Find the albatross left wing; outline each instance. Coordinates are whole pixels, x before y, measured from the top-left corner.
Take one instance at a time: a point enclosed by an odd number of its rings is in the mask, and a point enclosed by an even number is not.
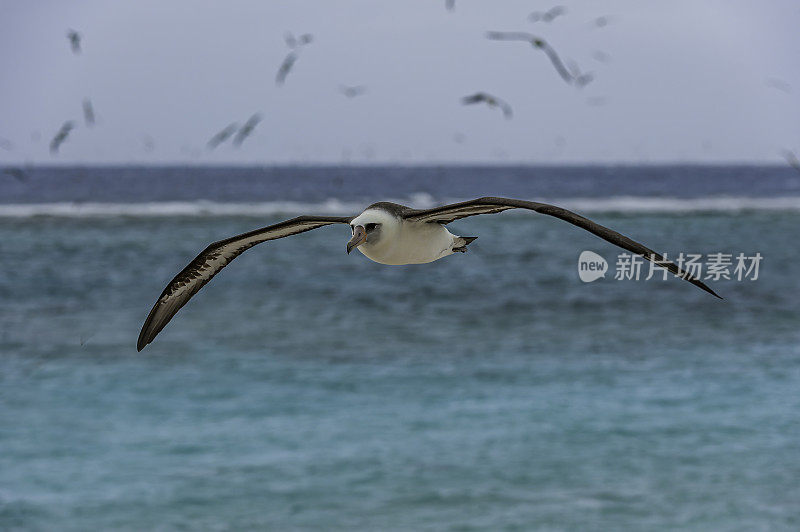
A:
[[[405,220],[446,224],[465,217],[483,214],[492,214],[511,209],[520,208],[555,217],[582,228],[619,247],[642,256],[707,292],[721,299],[719,295],[701,281],[651,249],[617,232],[596,223],[578,214],[563,208],[544,203],[498,197],[484,197],[479,199],[422,210],[411,210],[404,214]]]
[[[179,310],[193,296],[221,270],[247,249],[264,242],[294,235],[332,224],[350,224],[350,217],[301,216],[286,221],[216,242],[212,243],[184,268],[166,287],[150,312],[138,337],[137,350],[141,351],[146,345],[150,343]]]

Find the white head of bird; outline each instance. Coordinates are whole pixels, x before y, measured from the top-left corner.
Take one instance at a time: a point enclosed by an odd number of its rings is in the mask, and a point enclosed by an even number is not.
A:
[[[350,225],[353,236],[347,244],[347,254],[356,248],[368,257],[385,255],[391,251],[392,244],[398,237],[401,231],[402,220],[381,209],[367,209],[351,221]]]

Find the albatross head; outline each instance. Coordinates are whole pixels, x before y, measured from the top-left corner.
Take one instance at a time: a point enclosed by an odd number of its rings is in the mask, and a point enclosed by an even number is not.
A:
[[[399,229],[400,221],[394,216],[388,212],[381,209],[369,208],[350,222],[352,233],[352,238],[348,241],[346,249],[348,254],[357,247],[363,254],[365,251],[376,250],[387,245]]]

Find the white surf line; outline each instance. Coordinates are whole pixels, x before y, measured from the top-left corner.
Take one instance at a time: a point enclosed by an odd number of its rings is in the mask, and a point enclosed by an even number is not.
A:
[[[71,218],[114,217],[218,217],[237,216],[264,217],[281,215],[288,216],[311,212],[323,215],[345,215],[359,212],[371,201],[353,202],[344,202],[337,199],[330,199],[320,202],[300,202],[284,201],[247,203],[202,201],[123,203],[71,202],[20,204],[0,204],[0,218],[62,217]],[[536,200],[557,205],[577,212],[660,213],[710,212],[768,211],[800,211],[800,196],[778,197],[657,198],[651,197],[619,196],[606,198],[531,198]],[[438,201],[426,194],[415,194],[408,198],[390,200],[417,208],[429,208],[438,204],[455,202],[464,199],[454,198]]]

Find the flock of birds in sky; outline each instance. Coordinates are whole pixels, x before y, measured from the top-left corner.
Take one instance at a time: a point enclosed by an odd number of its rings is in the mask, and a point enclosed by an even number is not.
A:
[[[530,44],[533,49],[541,51],[548,59],[557,73],[565,83],[581,88],[593,81],[594,74],[582,72],[574,62],[565,62],[548,42],[533,34],[525,32],[512,32],[490,31],[486,33],[487,39],[498,41],[515,41]],[[275,77],[275,85],[283,86],[305,48],[314,42],[314,35],[307,33],[297,36],[288,31],[283,37],[288,51],[278,68]],[[207,150],[213,150],[231,139],[234,147],[239,147],[263,119],[260,113],[254,113],[241,127],[238,122],[231,123],[213,135],[206,144]],[[491,108],[499,108],[507,120],[513,118],[513,110],[510,104],[499,97],[483,92],[478,92],[460,98],[463,105],[484,104]],[[58,154],[61,146],[77,127],[75,121],[69,120],[63,123],[50,142],[50,151],[53,156]],[[534,12],[529,15],[529,21],[550,23],[557,18],[566,15],[567,11],[565,7],[560,5],[543,12]],[[365,85],[339,85],[339,92],[349,100],[364,95],[368,89]],[[82,51],[82,36],[78,31],[71,29],[66,34],[73,55],[80,55]],[[85,126],[92,127],[95,123],[95,112],[90,100],[86,97],[82,103]],[[598,61],[605,62],[610,58],[604,52],[596,52],[595,57]],[[607,17],[600,17],[594,21],[599,28],[609,23]],[[455,0],[446,0],[446,8],[451,11],[455,10]],[[153,140],[148,138],[144,143],[152,149]],[[17,177],[25,174],[21,170],[13,175]],[[602,105],[603,101],[598,101],[597,105]]]
[[[502,42],[515,42],[530,45],[533,50],[544,55],[560,78],[567,84],[580,89],[594,81],[593,72],[585,72],[573,61],[563,58],[548,41],[532,33],[521,31],[486,31],[485,36],[488,40]],[[296,36],[288,31],[283,37],[288,51],[278,68],[275,77],[275,86],[282,87],[305,49],[314,42],[314,35],[307,33]],[[214,150],[230,139],[233,146],[238,148],[252,133],[262,120],[261,113],[255,112],[241,125],[237,122],[231,123],[212,136],[206,144],[207,150]],[[512,119],[514,114],[512,105],[500,97],[483,91],[479,91],[462,97],[460,101],[464,105],[484,104],[491,109],[499,109],[506,119]],[[66,120],[51,139],[49,146],[50,154],[56,156],[63,144],[77,127],[75,120]],[[557,5],[545,11],[535,11],[529,14],[528,21],[532,23],[551,23],[560,18],[568,15],[567,7]],[[345,98],[352,99],[364,95],[367,91],[366,85],[339,85],[339,91]],[[70,28],[66,35],[73,55],[82,54],[82,34]],[[84,125],[90,128],[96,124],[94,108],[90,99],[85,97],[82,102]],[[791,85],[777,78],[770,78],[765,81],[767,86],[791,94]],[[800,161],[793,151],[785,149],[780,153],[790,166],[800,172]],[[5,168],[4,173],[20,180],[25,180],[25,172],[17,168]],[[591,55],[597,62],[606,63],[611,59],[607,53],[597,50]],[[610,23],[607,15],[593,19],[593,25],[598,28],[605,28]],[[603,97],[596,96],[587,98],[587,104],[594,106],[604,105],[608,100]],[[143,140],[146,151],[152,151],[155,142],[147,135]],[[445,0],[446,9],[453,12],[456,8],[456,0]],[[0,137],[0,148],[11,150],[11,142]],[[456,134],[454,140],[458,143],[463,142],[464,134]]]
[[[583,73],[575,62],[565,63],[553,47],[544,39],[531,33],[518,31],[487,31],[486,39],[498,41],[516,41],[530,44],[535,50],[540,50],[549,60],[557,73],[565,83],[583,88],[594,80],[594,74],[590,72]],[[462,98],[462,104],[467,105],[482,103],[487,105],[491,108],[499,108],[506,119],[511,119],[513,115],[513,109],[509,103],[499,97],[483,92],[479,92]],[[534,11],[527,17],[530,22],[542,22],[549,23],[561,16],[566,15],[567,11],[566,7],[558,5],[546,11]],[[610,58],[605,52],[597,51],[593,57],[600,62],[607,62]],[[608,17],[598,17],[594,22],[597,27],[605,27],[608,23]],[[445,6],[450,11],[455,11],[455,0],[446,0]],[[601,105],[605,102],[598,100],[597,104]]]
[[[50,153],[54,155],[58,154],[60,147],[67,139],[76,126],[75,121],[69,120],[64,122],[52,139],[49,146]],[[89,98],[84,98],[82,105],[84,120],[86,127],[92,127],[95,125],[95,115],[93,106]],[[75,30],[71,29],[67,31],[67,37],[73,54],[80,55],[82,51],[81,42],[81,34]]]

